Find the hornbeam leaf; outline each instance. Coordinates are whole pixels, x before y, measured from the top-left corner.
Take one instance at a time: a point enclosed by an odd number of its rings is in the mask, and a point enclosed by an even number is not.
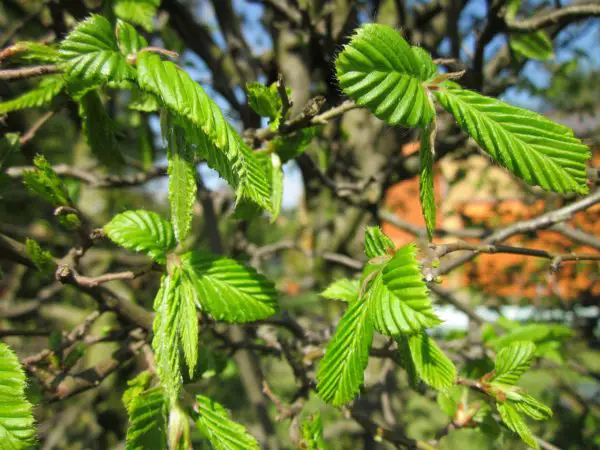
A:
[[[156,313],[154,317],[152,347],[155,354],[157,371],[161,384],[168,398],[172,401],[177,398],[181,388],[182,380],[180,365],[179,324],[182,311],[181,305],[182,297],[180,289],[181,271],[176,267],[171,274],[163,276],[159,290],[154,301],[154,309]]]
[[[434,94],[445,109],[453,115],[463,130],[469,134],[491,157],[530,184],[561,193],[574,192],[584,194],[588,191],[586,171],[586,162],[591,156],[590,149],[575,137],[571,129],[553,122],[538,114],[462,88],[455,83],[446,80]]]
[[[401,334],[411,334],[419,332],[426,328],[438,325],[442,322],[435,313],[416,257],[417,248],[411,244],[399,249],[390,261],[386,263],[381,272],[374,280],[371,287],[367,293],[369,305],[370,315],[377,330],[388,336],[397,336]]]
[[[153,30],[153,18],[156,14],[157,10],[160,5],[160,0],[114,0],[113,5],[114,11],[117,16],[122,19],[139,25],[149,32]]]
[[[230,416],[223,406],[207,397],[200,395],[196,397],[196,415],[195,419],[198,429],[205,439],[207,439],[215,450],[259,450],[260,447],[256,439],[249,435],[244,426],[231,420]]]
[[[514,33],[510,34],[509,39],[509,44],[512,50],[527,58],[543,61],[546,61],[554,58],[554,54],[552,42],[544,31],[540,30],[535,32],[526,34]]]
[[[496,404],[497,408],[504,423],[508,428],[518,434],[527,445],[535,449],[539,449],[539,446],[536,440],[528,426],[513,406],[507,402]]]
[[[251,268],[229,258],[221,257],[208,253],[193,251],[180,256],[183,270],[195,286],[201,308],[218,320],[222,320],[232,323],[244,323],[267,318],[276,313],[279,309],[275,287],[271,282]]]
[[[0,343],[0,449],[5,450],[33,449],[36,439],[36,434],[32,412],[32,406],[25,397],[26,377],[14,352],[5,343]]]
[[[178,242],[182,242],[189,234],[191,227],[193,206],[196,200],[196,194],[197,190],[195,160],[192,147],[185,137],[185,131],[177,122],[169,117],[169,113],[164,113],[162,123],[163,133],[168,145],[168,149],[169,201],[171,208],[171,219],[175,233]]]
[[[129,425],[127,430],[125,450],[144,450],[148,449],[159,450],[166,450],[167,446],[165,430],[166,430],[167,420],[166,414],[167,404],[163,390],[159,387],[157,387],[141,392],[136,392],[127,405],[129,416]]]
[[[352,400],[358,392],[364,378],[364,372],[368,362],[369,350],[373,337],[373,329],[368,312],[368,305],[364,300],[351,303],[338,325],[334,334],[326,349],[325,354],[320,363],[317,374],[317,392],[323,400],[334,405],[341,405]]]
[[[316,414],[303,422],[302,427],[302,435],[306,450],[327,450],[328,448],[323,435],[323,425],[320,413],[318,411]]]
[[[422,332],[408,337],[408,343],[412,360],[417,374],[425,383],[437,390],[443,390],[452,386],[456,380],[456,368],[452,362],[441,350],[434,341],[426,333]]]
[[[536,420],[545,420],[550,418],[553,414],[552,409],[532,396],[518,391],[513,392],[508,392],[507,396],[511,405],[519,411]]]
[[[328,299],[335,300],[341,300],[345,302],[350,303],[358,299],[360,284],[359,280],[350,280],[345,278],[343,279],[337,280],[330,284],[320,295]]]
[[[102,163],[110,167],[117,167],[124,163],[124,159],[118,148],[115,132],[115,125],[105,109],[97,90],[89,90],[79,98],[79,114],[82,120],[82,128],[87,142],[92,152],[98,159]]]
[[[15,53],[21,59],[31,61],[50,63],[55,63],[60,61],[60,53],[53,47],[33,41],[19,41],[14,45]]]
[[[257,82],[247,83],[248,102],[251,108],[259,115],[270,119],[270,128],[274,130],[278,128],[282,115],[282,102],[277,90],[276,84],[274,82],[270,87]]]
[[[0,102],[0,115],[3,115],[9,112],[30,108],[42,107],[47,105],[63,90],[65,83],[63,77],[48,77],[37,87],[11,100]]]
[[[198,358],[198,336],[199,332],[198,319],[196,307],[199,303],[196,290],[193,281],[189,278],[188,274],[184,273],[181,280],[180,290],[181,302],[181,308],[179,324],[179,332],[181,344],[188,369],[190,378],[193,378],[195,371]]]
[[[143,48],[148,46],[146,39],[139,34],[132,25],[119,19],[118,21],[115,30],[118,46],[122,54],[129,56],[130,55],[135,55]]]
[[[107,19],[99,15],[93,15],[79,23],[75,28],[60,44],[60,53],[63,60],[62,65],[69,79],[73,79],[79,84],[92,85],[98,83],[104,83],[108,82],[117,83],[135,79],[135,69],[127,63],[125,56],[120,52],[114,32],[110,23]]]
[[[174,248],[176,244],[171,224],[157,214],[149,211],[141,210],[134,210],[121,213],[115,216],[104,228],[106,235],[114,242],[122,247],[136,251],[140,251],[145,253],[161,264],[166,262],[166,253]]]
[[[419,187],[420,201],[429,239],[431,242],[436,223],[436,210],[435,193],[433,168],[434,156],[434,144],[436,132],[435,118],[428,126],[421,130],[420,147],[420,170]]]
[[[535,345],[529,341],[517,341],[497,352],[493,381],[499,383],[513,385],[517,383],[523,373],[529,369],[533,358],[535,354]]]
[[[365,234],[365,253],[370,258],[375,258],[383,256],[389,256],[395,248],[393,241],[381,231],[380,227],[367,227]]]
[[[236,191],[238,198],[248,198],[271,212],[272,204],[267,175],[258,163],[255,156],[227,120],[218,106],[190,76],[171,61],[162,61],[159,56],[151,52],[140,52],[137,57],[138,79],[141,88],[160,97],[167,108],[180,116],[188,138],[197,148],[198,156],[206,160],[209,166],[215,169]]]
[[[24,171],[24,182],[28,189],[56,207],[61,206],[71,206],[71,200],[68,192],[66,186],[43,155],[39,154],[34,157],[34,162],[35,170]]]
[[[336,61],[337,77],[343,92],[355,100],[358,105],[367,107],[374,115],[392,125],[402,125],[407,127],[424,126],[430,122],[435,114],[432,102],[424,85],[435,77],[437,70],[429,54],[418,47],[411,46],[398,32],[388,26],[377,24],[366,24],[359,28],[349,43],[339,55]]]

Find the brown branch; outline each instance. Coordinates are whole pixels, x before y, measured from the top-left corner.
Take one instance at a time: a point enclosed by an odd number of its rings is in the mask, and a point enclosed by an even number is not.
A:
[[[359,107],[352,100],[347,100],[340,104],[320,114],[314,114],[312,115],[304,113],[282,124],[278,131],[274,131],[268,127],[256,130],[252,133],[253,137],[260,141],[268,140],[280,135],[290,134],[301,129],[313,126],[326,124],[328,121],[338,117],[349,111]]]
[[[596,204],[600,203],[600,188],[598,190],[587,196],[570,204],[558,209],[541,215],[535,218],[514,223],[508,226],[495,231],[484,239],[480,244],[495,244],[503,241],[515,235],[549,228],[556,224],[569,220],[575,213],[586,210]],[[434,270],[434,275],[440,275],[445,274],[473,259],[478,253],[470,250],[467,254],[441,264],[440,268]]]
[[[38,131],[55,115],[55,111],[48,111],[39,118],[20,138],[19,141],[20,145],[24,145],[33,139]]]
[[[40,76],[49,74],[53,74],[63,72],[58,66],[54,65],[39,65],[41,66],[28,67],[16,69],[12,69],[0,70],[0,80],[5,81],[21,80]]]
[[[165,176],[167,175],[167,168],[163,166],[157,166],[143,172],[139,172],[132,175],[115,176],[117,175],[98,176],[83,168],[74,167],[64,164],[53,165],[53,170],[59,175],[76,179],[85,183],[92,188],[102,188],[133,187],[143,184],[153,179]],[[7,169],[6,174],[11,177],[17,179],[21,179],[26,171],[35,169],[33,166],[22,166],[18,167],[11,167]]]
[[[543,11],[528,19],[511,20],[506,22],[507,31],[520,32],[532,32],[555,25],[565,26],[569,24],[577,21],[600,16],[600,4],[594,3],[579,5],[570,5],[559,9],[555,9],[548,11]]]

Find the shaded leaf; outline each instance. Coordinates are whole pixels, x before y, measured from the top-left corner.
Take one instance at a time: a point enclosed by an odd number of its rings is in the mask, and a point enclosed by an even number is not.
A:
[[[328,286],[320,295],[331,300],[341,300],[345,302],[350,303],[358,299],[360,287],[359,280],[340,279],[335,281]]]
[[[35,170],[29,170],[24,172],[24,182],[31,192],[36,194],[54,206],[67,206],[71,204],[70,198],[65,185],[42,154],[37,154],[34,159]]]
[[[149,32],[153,30],[153,18],[156,14],[157,10],[160,5],[160,0],[114,0],[113,5],[114,11],[117,16],[122,19],[139,25]]]
[[[431,241],[436,224],[436,207],[433,166],[434,158],[434,146],[436,131],[435,119],[428,126],[421,131],[419,156],[420,158],[420,168],[419,189],[420,201],[429,239]]]
[[[248,101],[251,108],[259,115],[270,119],[270,128],[276,130],[279,126],[280,121],[282,117],[282,102],[279,96],[276,84],[274,83],[269,87],[257,82],[253,82],[246,85],[248,97]]]
[[[115,125],[107,113],[98,92],[94,90],[90,90],[79,98],[79,114],[82,120],[82,126],[85,138],[92,152],[98,159],[102,163],[110,167],[118,167],[124,163],[124,158],[119,150],[115,134]]]
[[[527,58],[543,61],[546,61],[554,58],[554,54],[552,42],[544,31],[540,30],[535,32],[526,34],[514,33],[510,34],[509,39],[509,45],[513,51]]]
[[[408,341],[411,357],[414,364],[417,375],[427,384],[437,390],[443,390],[452,386],[456,380],[456,368],[452,362],[441,350],[434,341],[425,333],[419,333],[408,337]]]

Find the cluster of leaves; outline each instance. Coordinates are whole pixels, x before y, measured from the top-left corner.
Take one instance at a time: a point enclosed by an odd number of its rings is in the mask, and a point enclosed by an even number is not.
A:
[[[196,164],[202,159],[235,189],[240,216],[263,208],[276,217],[280,210],[283,185],[282,163],[299,155],[313,137],[314,129],[301,130],[292,136],[275,138],[264,151],[252,152],[213,100],[183,69],[161,57],[126,19],[150,30],[158,2],[151,0],[141,2],[115,1],[116,27],[97,14],[82,22],[55,48],[33,43],[20,43],[26,60],[56,63],[64,75],[47,77],[38,87],[11,101],[0,103],[0,114],[19,109],[49,105],[63,91],[77,103],[87,143],[100,162],[117,168],[125,161],[119,150],[114,125],[103,104],[103,87],[131,90],[133,109],[147,112],[160,111],[162,134],[167,147],[171,217],[169,222],[151,211],[137,210],[118,214],[104,228],[107,237],[122,247],[145,253],[164,269],[154,303],[153,346],[160,383],[152,387],[152,377],[144,372],[132,381],[123,399],[130,418],[126,449],[159,448],[189,447],[189,417],[193,418],[201,434],[217,449],[258,449],[258,444],[218,403],[199,395],[191,406],[180,401],[183,361],[193,379],[198,363],[198,312],[229,323],[244,323],[266,318],[279,311],[275,286],[256,271],[232,259],[200,251],[186,251],[185,244],[191,230],[192,210],[196,196]],[[453,74],[440,73],[428,52],[407,43],[400,34],[388,27],[372,24],[361,27],[336,60],[337,75],[342,91],[390,125],[421,128],[421,201],[430,237],[436,224],[436,205],[433,186],[433,170],[436,127],[435,98],[492,158],[529,183],[561,193],[587,191],[585,167],[590,151],[568,129],[536,114],[465,89],[451,80]],[[398,350],[398,360],[415,388],[421,381],[436,390],[447,391],[458,383],[456,368],[426,331],[442,322],[434,311],[416,256],[416,248],[412,244],[395,251],[392,241],[377,228],[368,228],[365,237],[365,251],[369,259],[359,280],[339,280],[323,291],[324,296],[349,303],[317,372],[317,391],[322,399],[337,406],[351,401],[360,390],[375,331],[395,340]],[[540,420],[551,416],[551,410],[513,385],[531,364],[536,345],[516,338],[489,336],[499,350],[494,371],[480,378],[478,388],[493,400],[503,422],[530,446],[538,446],[520,414]],[[60,219],[70,228],[80,227],[79,218],[67,210],[73,206],[67,188],[43,157],[38,156],[33,171],[24,174],[28,188],[54,206],[68,208]],[[23,415],[17,422],[0,421],[0,425],[26,443],[33,436],[29,408],[22,396],[24,377],[11,353],[4,360],[10,376],[0,376],[0,383],[9,382],[18,395],[10,397]],[[249,85],[249,103],[258,114],[270,119],[271,129],[278,129],[286,113],[276,86]],[[309,449],[323,447],[321,419],[317,416],[303,426],[303,438]],[[26,249],[40,270],[50,271],[54,267],[52,257],[31,240]],[[511,36],[512,48],[523,48],[523,39]]]
[[[571,129],[553,122],[538,114],[465,89],[451,79],[454,75],[439,72],[430,55],[420,48],[407,43],[400,34],[388,27],[376,24],[368,24],[360,28],[336,60],[337,75],[342,91],[388,124],[421,128],[421,203],[430,237],[435,225],[436,211],[433,184],[434,145],[436,124],[433,99],[437,100],[456,120],[462,129],[470,136],[497,162],[527,182],[555,192],[585,194],[588,190],[585,162],[592,156],[588,147],[575,137]]]

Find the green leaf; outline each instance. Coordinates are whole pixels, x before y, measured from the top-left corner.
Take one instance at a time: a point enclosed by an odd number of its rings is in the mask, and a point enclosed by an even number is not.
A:
[[[116,16],[122,19],[139,25],[149,32],[153,31],[153,18],[156,14],[157,10],[160,5],[160,0],[115,0],[113,3],[114,12]]]
[[[419,333],[408,337],[408,344],[410,349],[410,353],[418,376],[427,384],[437,390],[443,390],[452,386],[456,380],[456,368],[452,362],[441,350],[434,341],[425,333]]]
[[[451,431],[439,441],[439,450],[477,450],[492,449],[494,448],[493,443],[494,439],[490,436],[477,429],[472,429],[464,428],[462,429],[455,429]]]
[[[381,231],[380,227],[367,227],[365,234],[365,253],[370,258],[375,258],[381,256],[390,256],[395,248],[393,241]]]
[[[358,299],[360,284],[359,280],[350,280],[345,278],[343,279],[337,280],[330,284],[320,295],[331,300],[341,300],[345,302],[350,303]]]
[[[282,162],[284,163],[302,154],[311,142],[316,133],[316,127],[310,127],[298,131],[292,134],[283,136],[279,136],[275,138],[268,143],[268,150],[272,152],[277,153],[280,157]]]
[[[30,108],[35,108],[45,106],[49,104],[55,96],[57,96],[63,89],[65,84],[62,77],[47,77],[35,88],[11,100],[0,102],[0,115],[3,115],[9,112]]]
[[[406,372],[410,387],[416,390],[419,386],[419,378],[415,364],[412,357],[410,347],[408,341],[408,336],[399,335],[395,337],[395,339],[398,345],[398,353],[399,361],[400,365]]]
[[[442,392],[439,392],[437,396],[437,401],[438,405],[446,415],[450,418],[454,418],[459,406],[462,402],[466,389],[464,386],[454,386]]]
[[[271,180],[272,202],[272,221],[274,221],[279,215],[281,211],[283,197],[284,177],[281,160],[279,156],[275,153],[270,154],[271,162]]]
[[[17,152],[20,148],[20,133],[9,133],[4,134],[0,140],[0,172],[7,166],[8,166],[7,162],[9,161],[12,154]]]
[[[36,431],[34,427],[34,419],[32,413],[32,406],[25,397],[26,377],[14,352],[5,343],[0,343],[0,450],[17,450],[34,448],[36,440]]]
[[[103,164],[110,167],[118,167],[124,163],[124,158],[119,150],[115,134],[115,125],[107,113],[98,92],[94,90],[90,90],[79,98],[79,114],[82,120],[82,128],[87,142],[92,152],[98,159]]]
[[[135,377],[127,382],[128,387],[125,391],[122,397],[123,404],[131,415],[132,409],[133,401],[143,392],[149,388],[152,378],[152,374],[147,370],[141,372]]]
[[[387,336],[396,336],[402,334],[411,334],[419,332],[426,328],[438,325],[441,321],[434,312],[423,277],[416,257],[417,249],[412,243],[399,249],[393,257],[383,268],[381,274],[377,275],[368,293],[370,314],[376,329]]]
[[[27,238],[26,241],[25,247],[27,255],[35,265],[39,271],[48,274],[53,272],[56,266],[53,260],[51,253],[47,250],[43,250],[40,246],[35,240]]]
[[[232,420],[229,414],[222,405],[202,395],[196,397],[197,403],[195,407],[197,415],[195,419],[198,429],[205,439],[207,439],[215,450],[259,450],[260,447],[258,443],[246,430],[244,426]]]
[[[119,19],[118,21],[115,30],[117,40],[117,44],[122,54],[128,56],[134,56],[142,49],[148,46],[148,43],[144,37],[140,36],[132,25]]]
[[[34,159],[35,170],[29,170],[24,172],[24,182],[31,192],[36,194],[54,206],[67,206],[71,204],[70,198],[65,185],[42,154],[37,154]]]
[[[144,450],[148,449],[157,450],[167,450],[167,445],[165,432],[167,425],[167,404],[162,388],[156,387],[136,394],[131,400],[127,407],[129,415],[129,425],[127,431],[125,450]]]
[[[141,210],[133,210],[121,213],[115,216],[104,228],[105,233],[113,242],[122,247],[136,251],[144,252],[156,261],[163,264],[166,263],[166,253],[174,248],[176,244],[171,224],[157,214],[149,211]]]
[[[317,373],[317,392],[323,400],[334,405],[341,405],[352,400],[358,392],[364,378],[364,372],[368,362],[369,350],[373,337],[373,328],[368,313],[368,304],[362,300],[350,304],[347,310],[339,323],[331,340],[328,344],[323,358],[320,363]]]
[[[60,61],[60,55],[57,49],[50,46],[33,41],[20,41],[15,44],[15,52],[19,57],[19,58],[27,61],[31,61],[49,63],[55,63]]]
[[[251,108],[259,115],[270,119],[270,128],[276,130],[279,126],[280,121],[282,117],[282,102],[279,96],[276,83],[274,83],[269,87],[257,82],[253,82],[246,85],[248,96],[248,101]]]
[[[377,117],[392,125],[400,125],[408,127],[425,126],[433,119],[435,112],[432,102],[424,85],[435,77],[437,69],[429,54],[421,48],[412,46],[397,32],[388,26],[377,24],[366,24],[359,28],[357,32],[336,59],[336,69],[338,81],[343,92],[354,100],[358,105],[366,107]]]
[[[499,163],[532,185],[538,185],[545,189],[562,193],[573,192],[583,194],[588,191],[586,171],[586,162],[590,156],[590,151],[573,133],[569,128],[555,123],[536,113],[510,105],[494,98],[486,97],[474,92],[460,88],[456,83],[446,81],[433,93],[445,109],[453,115],[461,127],[466,132]]]
[[[539,446],[536,440],[528,426],[513,406],[507,402],[502,403],[497,403],[497,408],[503,421],[508,428],[519,435],[524,442],[530,447],[535,449],[539,449]]]
[[[532,418],[535,420],[546,420],[553,416],[553,412],[549,407],[532,396],[519,391],[507,392],[507,397],[510,403],[514,408]]]
[[[427,127],[421,130],[420,145],[420,170],[419,187],[420,201],[429,239],[431,242],[436,224],[436,209],[435,192],[433,167],[434,157],[434,145],[436,133],[436,123],[434,119]]]
[[[188,274],[184,273],[182,276],[179,288],[181,299],[181,305],[179,333],[181,344],[188,369],[190,379],[194,376],[195,371],[198,358],[198,338],[199,330],[196,306],[199,302],[193,280],[189,278]]]
[[[544,31],[539,30],[535,32],[526,34],[514,33],[509,35],[509,45],[513,51],[527,58],[543,61],[546,61],[554,58],[554,54],[552,42]]]
[[[155,354],[157,371],[161,384],[168,398],[172,401],[177,398],[182,384],[182,378],[180,368],[180,349],[179,328],[182,312],[181,304],[182,298],[180,289],[181,273],[178,268],[174,268],[171,274],[162,276],[161,285],[154,301],[154,307],[155,313],[153,325],[153,331],[152,348]]]
[[[503,384],[513,385],[517,383],[523,373],[529,369],[535,353],[535,345],[529,341],[518,341],[504,348],[497,354],[496,359],[494,375],[492,381]]]
[[[278,312],[277,294],[273,283],[252,269],[232,259],[202,252],[192,251],[181,256],[182,267],[196,287],[200,304],[203,309],[216,319],[232,323],[244,323],[264,319]]]
[[[71,33],[60,44],[60,53],[63,60],[62,65],[69,79],[72,79],[78,83],[87,86],[109,82],[117,83],[135,79],[135,69],[127,63],[125,57],[120,51],[111,25],[107,19],[98,15],[92,15],[87,19],[79,23]]]
[[[318,412],[311,417],[303,422],[302,427],[302,436],[306,450],[327,450],[328,447],[323,436],[323,426],[320,412]]]
[[[186,139],[185,131],[176,120],[170,117],[170,113],[166,112],[162,117],[162,133],[168,145],[168,153],[167,151],[169,182],[169,200],[171,208],[171,220],[175,233],[178,242],[182,242],[189,235],[193,214],[193,205],[195,204],[197,188],[195,160],[192,147]]]
[[[130,109],[142,112],[154,112],[159,111],[161,106],[160,101],[154,94],[142,91],[139,88],[135,87],[131,91],[132,95],[131,100],[128,106]]]
[[[232,126],[228,123],[219,107],[190,76],[172,62],[162,61],[158,55],[150,52],[143,52],[138,55],[137,62],[139,83],[141,88],[159,96],[170,110],[180,115],[181,124],[185,129],[187,139],[196,146],[199,157],[207,161],[208,165],[219,173],[236,191],[238,198],[246,198],[271,211],[272,202],[267,175],[261,168],[256,158]]]

